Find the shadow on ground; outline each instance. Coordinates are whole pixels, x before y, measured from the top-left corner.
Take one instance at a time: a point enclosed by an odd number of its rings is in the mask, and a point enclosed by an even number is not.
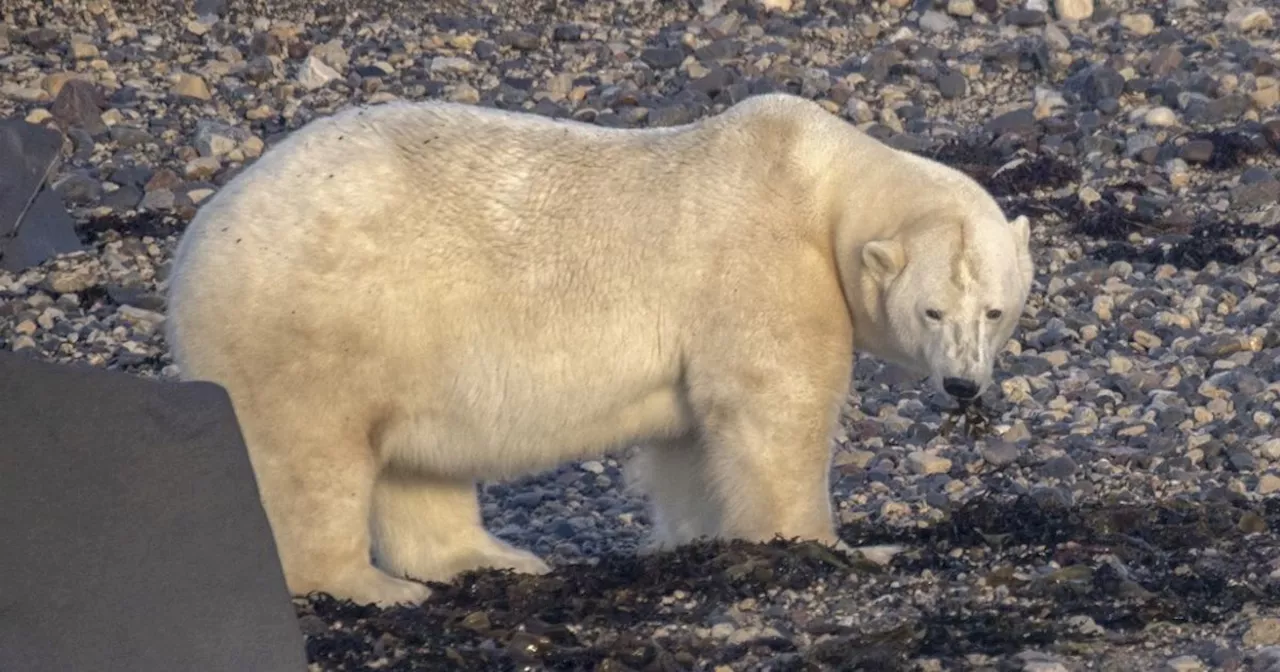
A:
[[[1172,502],[1067,508],[1025,497],[988,496],[956,510],[946,522],[927,529],[901,531],[876,525],[846,526],[841,535],[852,544],[896,542],[910,547],[884,571],[816,544],[776,541],[770,544],[704,543],[650,557],[605,557],[597,567],[570,567],[539,577],[493,572],[471,573],[437,589],[424,607],[381,610],[355,606],[319,595],[298,604],[310,659],[328,669],[354,670],[370,665],[386,670],[453,669],[486,670],[544,669],[691,670],[695,661],[730,664],[743,659],[768,660],[772,669],[908,669],[909,661],[923,656],[955,661],[970,654],[1009,655],[1037,645],[1056,645],[1099,637],[1097,627],[1081,629],[1081,616],[1117,637],[1141,638],[1146,627],[1159,623],[1216,623],[1248,604],[1280,605],[1280,592],[1259,575],[1275,545],[1259,542],[1280,525],[1280,499],[1253,504],[1225,499],[1210,503]],[[678,626],[705,627],[710,616],[750,597],[766,605],[788,590],[820,592],[853,606],[900,597],[907,583],[922,575],[933,577],[933,598],[912,603],[913,617],[885,627],[846,625],[824,606],[789,636],[772,635],[734,644],[694,635],[667,637],[669,648],[653,642],[653,632]],[[695,605],[677,609],[673,602]]]

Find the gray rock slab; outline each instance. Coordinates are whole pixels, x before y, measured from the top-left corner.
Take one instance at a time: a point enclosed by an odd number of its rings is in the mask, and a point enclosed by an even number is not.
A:
[[[0,119],[0,173],[0,268],[15,271],[39,264],[53,255],[80,250],[82,246],[60,196],[44,187],[46,179],[58,160],[64,137],[58,131],[18,119]]]
[[[212,384],[160,382],[117,372],[39,361],[20,354],[0,353],[0,572],[0,670],[130,672],[188,670],[239,672],[306,670],[303,641],[234,412],[223,388]]]
[[[0,155],[6,158],[0,162],[0,237],[13,234],[56,161],[63,142],[63,136],[54,130],[19,119],[0,119]]]
[[[0,237],[0,270],[17,271],[37,265],[58,254],[84,249],[75,231],[75,224],[66,210],[62,197],[50,189],[42,189],[35,197],[16,232],[8,237]]]

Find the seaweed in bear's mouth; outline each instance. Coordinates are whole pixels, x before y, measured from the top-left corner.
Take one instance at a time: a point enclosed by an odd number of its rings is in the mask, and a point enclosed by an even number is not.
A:
[[[991,432],[991,414],[980,397],[972,401],[961,400],[956,408],[949,410],[939,428],[939,436],[950,436],[958,427],[962,429],[964,437],[972,440],[988,436]]]

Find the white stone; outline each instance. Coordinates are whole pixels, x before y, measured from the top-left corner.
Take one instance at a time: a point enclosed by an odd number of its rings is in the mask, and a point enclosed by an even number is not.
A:
[[[1254,6],[1246,6],[1244,7],[1237,7],[1229,11],[1224,18],[1224,25],[1233,30],[1241,32],[1246,32],[1256,30],[1265,30],[1273,27],[1273,20],[1265,8]]]
[[[954,16],[969,17],[973,16],[976,11],[976,3],[972,0],[949,0],[947,7],[947,12]]]
[[[1175,125],[1178,121],[1176,114],[1172,109],[1162,106],[1158,106],[1148,110],[1144,116],[1144,123],[1149,126],[1156,127],[1166,127]]]
[[[299,84],[309,90],[315,90],[323,87],[333,80],[340,78],[339,73],[315,55],[309,55],[298,71],[296,78]]]
[[[1055,0],[1054,5],[1055,13],[1059,19],[1071,21],[1078,21],[1090,18],[1094,11],[1094,4],[1093,0]]]
[[[937,455],[921,451],[917,451],[908,455],[907,463],[912,472],[919,474],[929,475],[945,473],[949,471],[952,465],[952,461],[950,459]]]

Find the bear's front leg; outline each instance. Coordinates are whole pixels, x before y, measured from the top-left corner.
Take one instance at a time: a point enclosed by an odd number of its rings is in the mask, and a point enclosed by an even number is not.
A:
[[[706,471],[704,485],[719,505],[719,537],[767,541],[777,536],[837,544],[830,494],[831,439],[841,404],[847,392],[848,368],[837,363],[822,362],[806,367],[802,361],[795,369],[782,366],[737,366],[727,375],[709,377],[702,389],[691,390],[692,401],[698,417]]]

